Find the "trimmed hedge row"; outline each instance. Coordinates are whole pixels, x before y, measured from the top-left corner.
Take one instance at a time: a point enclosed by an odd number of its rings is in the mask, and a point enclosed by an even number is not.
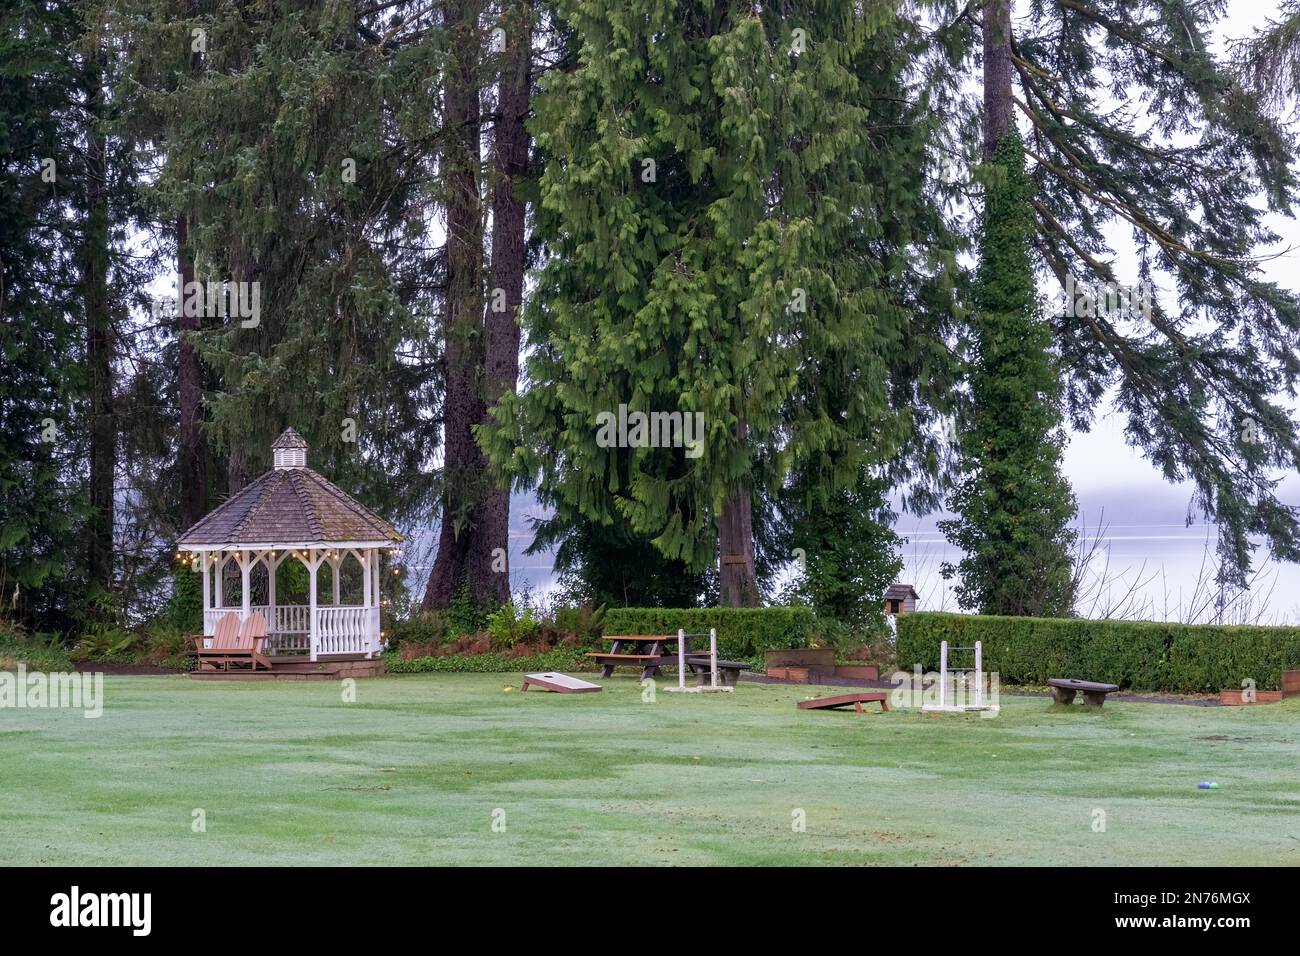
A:
[[[397,651],[385,652],[385,666],[390,674],[440,672],[465,673],[512,673],[595,670],[590,660],[579,650],[557,649],[546,653],[514,658],[496,652],[474,655],[448,655],[437,657],[426,657],[404,660]]]
[[[1072,677],[1115,684],[1132,689],[1188,693],[1215,693],[1226,688],[1240,688],[1244,679],[1253,679],[1259,689],[1278,689],[1282,671],[1300,668],[1300,627],[1192,625],[1159,622],[984,616],[919,611],[897,617],[897,659],[900,667],[908,668],[918,663],[925,671],[938,669],[940,642],[968,647],[981,640],[985,671],[998,671],[1000,679],[1012,683],[1044,684],[1051,677]]]
[[[811,608],[796,606],[776,606],[759,608],[725,608],[675,609],[653,608],[610,608],[606,610],[603,623],[603,635],[647,635],[676,634],[680,628],[689,633],[707,633],[710,628],[717,628],[719,657],[753,659],[772,649],[808,647],[812,637],[815,619]]]

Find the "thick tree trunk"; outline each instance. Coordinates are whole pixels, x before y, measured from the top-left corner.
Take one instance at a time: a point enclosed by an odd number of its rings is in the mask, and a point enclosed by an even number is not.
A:
[[[227,462],[227,492],[231,497],[244,489],[248,483],[248,470],[243,444],[237,444],[230,447]]]
[[[201,427],[202,417],[202,371],[197,349],[186,338],[184,333],[201,329],[203,319],[199,316],[185,316],[183,309],[177,308],[177,321],[179,344],[178,381],[181,525],[188,529],[205,515],[207,502],[206,443]],[[187,283],[194,280],[193,254],[188,245],[189,220],[183,213],[176,220],[177,268],[179,287],[178,302]]]
[[[491,490],[487,461],[474,439],[471,428],[484,419],[486,407],[482,390],[485,353],[482,277],[483,253],[480,184],[480,111],[477,73],[482,55],[475,0],[444,0],[443,11],[451,58],[446,71],[443,125],[448,132],[443,164],[447,195],[446,265],[447,269],[444,345],[445,386],[443,451],[444,459],[439,546],[423,600],[424,608],[447,608],[462,586],[468,586],[471,600],[482,606],[492,604],[497,591],[492,582],[492,545],[481,532],[484,515],[483,504]]]
[[[748,489],[737,481],[724,502],[719,519],[718,541],[720,561],[720,603],[726,607],[751,607],[760,604],[754,561],[751,496]],[[743,443],[747,442],[747,426],[742,419],[736,426],[736,438]]]
[[[507,10],[506,47],[502,54],[497,113],[492,150],[493,197],[492,202],[491,285],[485,317],[488,409],[504,394],[516,391],[519,364],[520,330],[518,315],[522,300],[526,259],[526,205],[516,194],[517,180],[527,174],[530,139],[525,125],[530,105],[532,16],[531,3],[521,0]],[[503,560],[492,564],[492,591],[498,602],[509,599],[509,569],[507,561],[509,538],[510,494],[509,486],[493,488],[484,504],[481,531],[491,549],[501,548]]]
[[[108,282],[109,246],[107,142],[99,127],[104,101],[101,70],[92,67],[89,71],[86,89],[87,120],[86,173],[86,225],[83,239],[81,276],[86,328],[87,367],[89,380],[89,501],[91,508],[87,538],[89,583],[92,589],[110,593],[113,589],[114,497],[117,430],[114,401],[113,332]]]
[[[992,159],[996,145],[1014,121],[1012,91],[1011,36],[1011,0],[985,0],[982,28],[983,32],[984,108],[984,154],[986,161]]]

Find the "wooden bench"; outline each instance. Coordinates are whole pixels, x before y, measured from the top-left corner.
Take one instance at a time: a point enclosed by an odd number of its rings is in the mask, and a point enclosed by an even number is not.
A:
[[[883,692],[861,692],[801,701],[796,704],[799,709],[836,709],[852,705],[857,713],[863,713],[863,703],[879,702],[883,712],[888,712],[887,694]]]
[[[1101,708],[1104,704],[1106,694],[1120,690],[1118,685],[1109,684],[1073,679],[1053,678],[1048,680],[1054,702],[1064,705],[1072,703],[1077,693],[1082,691],[1086,707]]]
[[[741,662],[718,660],[717,667],[722,685],[736,687],[742,670],[748,669],[749,665]],[[707,656],[692,655],[687,657],[687,664],[701,683],[708,679],[711,672],[711,659]]]
[[[267,620],[260,612],[254,612],[241,624],[235,613],[227,613],[218,621],[211,647],[196,646],[197,668],[201,670],[230,670],[232,664],[239,666],[246,665],[255,672],[259,666],[267,670],[271,669],[270,661],[260,652],[267,635]]]

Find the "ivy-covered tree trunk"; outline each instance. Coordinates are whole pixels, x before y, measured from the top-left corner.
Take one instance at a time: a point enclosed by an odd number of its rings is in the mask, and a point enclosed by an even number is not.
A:
[[[1219,526],[1223,573],[1232,583],[1244,586],[1257,543],[1264,539],[1277,560],[1300,560],[1300,510],[1279,498],[1277,475],[1300,466],[1300,427],[1284,400],[1300,379],[1300,296],[1267,277],[1261,266],[1281,240],[1266,218],[1275,212],[1293,216],[1297,198],[1294,139],[1263,107],[1276,104],[1277,81],[1294,75],[1288,57],[1295,5],[1283,5],[1281,27],[1245,44],[1235,65],[1218,53],[1215,32],[1234,34],[1224,4],[1137,0],[1037,0],[1009,27],[1013,98],[1000,78],[1004,32],[999,10],[1011,8],[1010,0],[988,0],[979,12],[997,56],[985,61],[986,78],[995,80],[989,105],[1009,103],[1024,124],[1025,159],[1031,164],[1034,262],[1052,274],[1065,297],[1050,320],[1065,382],[1064,407],[1075,430],[1087,430],[1100,401],[1110,398],[1126,419],[1126,437],[1173,482],[1193,482],[1192,506]],[[1136,257],[1110,243],[1113,234],[1131,237]],[[1234,74],[1233,65],[1245,66],[1246,86]]]
[[[113,589],[115,506],[115,486],[117,431],[114,400],[113,324],[108,286],[109,234],[107,139],[102,126],[104,107],[102,50],[94,53],[85,73],[85,224],[81,242],[81,279],[85,325],[87,376],[89,383],[88,430],[89,434],[88,497],[91,511],[87,535],[88,577],[92,589],[111,594]]]
[[[484,326],[482,201],[480,192],[481,130],[479,71],[483,54],[476,0],[446,0],[442,10],[449,52],[446,70],[443,123],[446,130],[443,161],[446,195],[446,275],[444,343],[445,392],[443,417],[444,447],[440,529],[436,556],[423,600],[424,608],[447,608],[463,588],[476,606],[491,606],[501,592],[492,573],[492,548],[505,546],[489,537],[492,530],[486,510],[493,489],[486,458],[475,441],[473,427],[485,420],[487,407],[483,390],[487,346]]]
[[[1068,527],[1075,514],[1074,498],[1060,470],[1063,442],[1059,371],[1051,353],[1052,331],[1039,310],[1029,249],[1035,233],[1031,187],[1025,172],[1022,141],[1013,127],[999,140],[987,178],[972,319],[971,418],[961,435],[962,473],[950,506],[958,516],[939,525],[964,555],[956,567],[944,564],[944,577],[961,576],[956,589],[960,605],[987,614],[1059,617],[1071,612],[1074,597],[1072,547],[1076,534]]]

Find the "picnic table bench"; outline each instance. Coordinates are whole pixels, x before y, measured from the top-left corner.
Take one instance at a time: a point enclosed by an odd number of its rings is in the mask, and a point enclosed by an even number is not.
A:
[[[1059,704],[1072,704],[1077,692],[1083,692],[1086,707],[1102,708],[1107,694],[1120,690],[1118,685],[1094,682],[1077,679],[1053,678],[1048,680],[1053,700]]]
[[[717,665],[720,681],[725,686],[737,686],[741,671],[749,668],[748,663],[718,660]],[[699,681],[707,679],[711,672],[711,658],[707,655],[689,655],[686,662]]]

